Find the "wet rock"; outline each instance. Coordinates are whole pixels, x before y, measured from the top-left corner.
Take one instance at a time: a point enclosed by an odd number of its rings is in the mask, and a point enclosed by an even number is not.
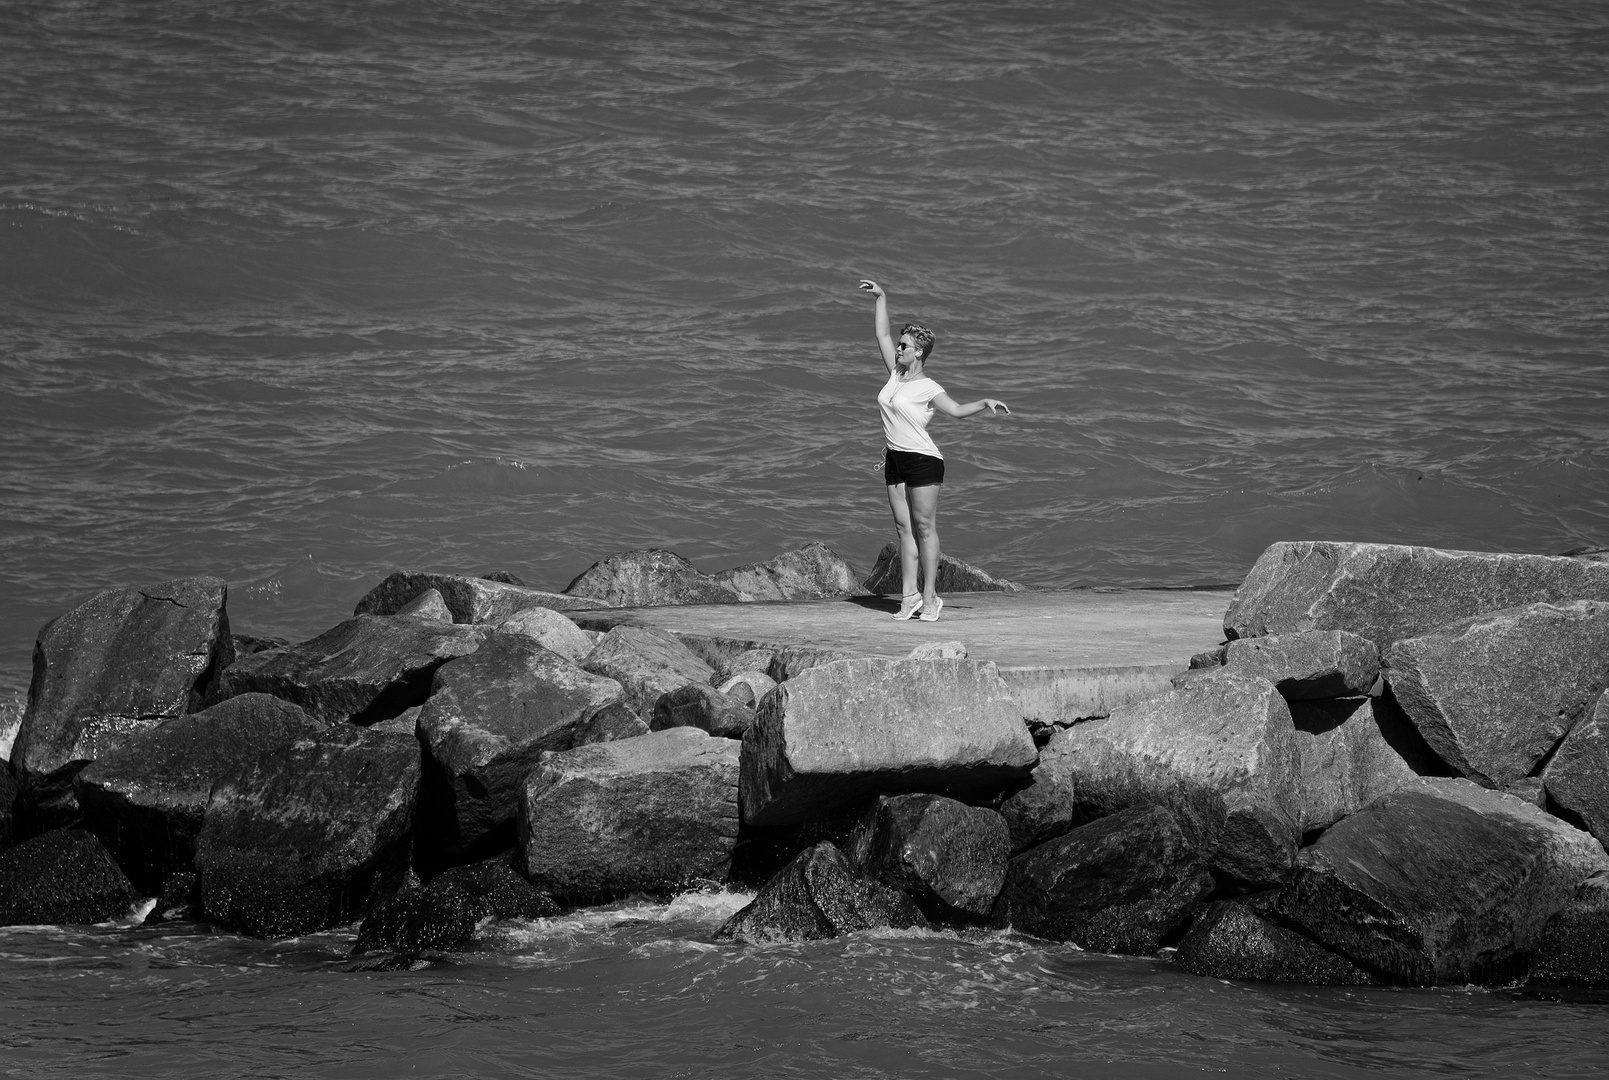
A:
[[[999,812],[1008,827],[1013,855],[1068,832],[1086,820],[1076,803],[1076,789],[1071,777],[1057,768],[1055,759],[1044,757],[1027,780],[1001,802]]]
[[[1573,728],[1540,776],[1547,795],[1563,815],[1579,823],[1601,842],[1609,840],[1609,693],[1600,696],[1589,718]]]
[[[193,872],[195,845],[214,783],[250,764],[259,754],[321,731],[324,727],[297,706],[267,695],[249,694],[227,700],[204,711],[170,720],[156,727],[138,730],[109,743],[98,758],[75,777],[74,790],[87,827],[98,836],[143,896],[160,896],[170,875]]]
[[[778,684],[762,671],[741,671],[715,684],[718,691],[748,708],[752,712],[760,699]]]
[[[1197,975],[1226,979],[1317,985],[1377,985],[1381,980],[1343,956],[1294,931],[1261,918],[1250,906],[1233,900],[1211,904],[1181,940],[1173,960],[1178,967]]]
[[[660,893],[700,881],[720,881],[726,878],[738,832],[737,801],[738,743],[684,727],[547,755],[528,780],[520,806],[517,866],[533,884],[565,902],[593,902],[640,892]]]
[[[801,853],[762,888],[753,901],[728,919],[717,932],[717,937],[756,943],[783,940],[818,940],[871,929],[927,927],[926,919],[906,894],[861,875],[835,845],[824,841]]]
[[[547,649],[577,663],[584,659],[594,646],[592,639],[565,615],[547,608],[533,607],[517,613],[497,625],[498,632],[521,635],[530,638]]]
[[[1385,674],[1394,696],[1430,747],[1459,773],[1488,787],[1503,787],[1527,775],[1585,714],[1609,682],[1609,602],[1583,600],[1560,604],[1537,604],[1476,616],[1395,643],[1384,655]]]
[[[493,851],[510,847],[524,783],[544,752],[572,749],[588,737],[590,724],[599,714],[625,700],[620,683],[587,672],[528,637],[493,632],[476,652],[445,663],[435,673],[432,693],[420,711],[417,729],[430,764],[417,828],[422,846],[451,862],[489,843]]]
[[[1609,988],[1609,874],[1599,873],[1589,878],[1580,885],[1574,897],[1549,920],[1542,933],[1531,962],[1527,984],[1533,987],[1564,987]]]
[[[989,914],[1004,882],[1010,857],[1011,835],[1001,814],[936,795],[910,794],[881,798],[850,840],[848,854],[861,871],[912,896],[930,918],[942,920],[980,918]]]
[[[941,553],[937,575],[936,591],[941,594],[987,591],[1021,591],[1021,586],[1007,580],[996,578],[979,568]],[[861,585],[865,591],[877,595],[900,594],[903,590],[902,572],[899,562],[897,545],[891,541],[881,549],[873,569]]]
[[[662,695],[655,704],[651,731],[679,727],[694,727],[721,738],[741,739],[753,721],[754,713],[752,707],[746,706],[739,700],[706,684],[691,683]]]
[[[1292,702],[1290,708],[1296,731],[1295,740],[1300,762],[1299,816],[1303,832],[1325,828],[1418,776],[1387,735],[1393,723],[1406,726],[1405,718],[1383,706],[1377,710],[1375,699],[1354,697],[1328,701]],[[1399,743],[1406,737],[1418,738],[1412,730],[1393,733]]]
[[[823,816],[870,794],[919,791],[956,796],[999,788],[1031,771],[1038,755],[1020,712],[994,664],[971,661],[899,661],[860,659],[841,661],[803,671],[768,694],[759,704],[755,722],[743,739],[742,805],[744,822],[756,826],[782,825]]]
[[[396,614],[423,592],[433,589],[440,593],[455,622],[465,624],[499,624],[518,612],[534,607],[544,607],[559,611],[592,609],[603,605],[591,600],[527,588],[520,585],[486,578],[412,571],[398,571],[390,575],[361,599],[354,609],[354,615],[388,616]]]
[[[623,686],[627,700],[646,724],[652,725],[655,707],[660,697],[693,682],[707,685],[714,670],[672,635],[663,631],[629,626],[618,626],[608,632],[581,663],[586,671],[616,680]]]
[[[1420,986],[1510,982],[1522,973],[1526,957],[1536,947],[1547,921],[1570,901],[1585,878],[1609,868],[1609,858],[1595,839],[1523,801],[1459,779],[1420,778],[1335,824],[1300,855],[1296,871],[1280,896],[1278,917],[1326,946],[1394,982]]]
[[[17,786],[9,768],[0,763],[0,850],[10,847],[13,842],[14,831],[13,826],[13,804],[17,794]]]
[[[740,597],[735,588],[696,569],[691,562],[673,552],[658,548],[614,553],[594,564],[571,582],[564,591],[566,595],[590,599],[612,607],[635,607],[739,602]]]
[[[71,791],[72,776],[95,757],[103,740],[194,711],[213,687],[218,672],[233,660],[224,582],[215,578],[179,578],[143,588],[105,591],[42,628],[36,641],[30,697],[12,748],[11,763],[21,790],[16,811],[21,832],[31,834],[72,820],[77,814]]]
[[[484,627],[437,623],[406,617],[361,616],[344,622],[312,639],[286,649],[260,653],[242,658],[225,671],[218,697],[226,698],[245,693],[267,693],[299,705],[318,720],[332,724],[348,721],[364,726],[390,718],[425,701],[436,669],[451,659],[476,651],[489,630]]]
[[[405,735],[377,734],[344,724],[259,756],[251,765],[215,784],[197,843],[201,904],[206,918],[257,937],[285,937],[323,930],[362,918],[375,900],[392,894],[402,882],[409,859],[412,823],[420,779],[420,753],[417,741]]]
[[[763,562],[722,571],[712,576],[714,581],[731,589],[741,602],[821,599],[862,593],[857,574],[845,561],[824,544],[815,542]]]
[[[1372,640],[1345,631],[1331,630],[1276,635],[1230,642],[1226,647],[1224,667],[1247,674],[1260,676],[1273,683],[1287,701],[1322,699],[1368,694],[1379,673],[1379,653]]]
[[[1072,942],[1088,950],[1145,955],[1153,954],[1169,935],[1182,926],[1192,906],[1213,889],[1213,877],[1171,811],[1159,805],[1134,806],[1071,831],[1012,859],[999,906],[1015,928],[1038,937]]]
[[[907,659],[916,660],[943,659],[967,659],[966,645],[958,641],[949,642],[929,642],[918,645],[908,654]]]
[[[92,834],[78,829],[53,829],[0,853],[0,925],[45,925],[94,924],[126,916],[139,898],[136,891],[108,852]]]
[[[352,955],[382,949],[411,954],[451,951],[471,944],[481,921],[488,918],[538,919],[558,914],[559,908],[552,898],[531,886],[503,860],[496,859],[449,869],[424,884],[410,885],[378,905],[363,920]]]
[[[1391,643],[1473,615],[1539,602],[1556,603],[1579,599],[1609,600],[1609,564],[1573,558],[1455,551],[1413,546],[1306,541],[1275,543],[1262,554],[1238,590],[1225,616],[1225,634],[1232,639],[1318,630],[1347,630],[1373,640],[1382,651]]]
[[[1051,737],[1040,766],[1072,781],[1076,810],[1083,821],[1153,802],[1170,807],[1213,869],[1250,885],[1275,886],[1289,872],[1300,837],[1300,764],[1292,719],[1286,702],[1267,680],[1223,669],[1160,696],[1114,709],[1110,717],[1079,723]]]

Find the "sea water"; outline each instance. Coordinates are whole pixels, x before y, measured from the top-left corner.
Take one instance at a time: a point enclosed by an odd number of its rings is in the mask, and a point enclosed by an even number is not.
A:
[[[889,535],[874,396],[883,377],[861,276],[887,288],[893,316],[937,331],[930,371],[957,400],[1002,397],[1013,414],[933,423],[949,467],[939,524],[946,551],[1034,587],[1234,583],[1270,541],[1318,537],[1551,553],[1609,541],[1609,262],[1609,9],[1595,2],[1043,2],[569,3],[534,0],[12,0],[0,15],[0,722],[19,713],[38,627],[98,591],[200,573],[225,578],[235,630],[303,639],[335,623],[390,569],[505,570],[555,589],[611,550],[668,546],[713,571],[819,539],[864,569]],[[1009,936],[898,936],[754,949],[713,944],[713,928],[741,897],[719,893],[489,931],[485,949],[411,972],[345,972],[346,932],[265,945],[179,926],[0,932],[0,1067],[25,1075],[432,1075],[1177,1075],[1582,1075],[1606,1064],[1600,1011],[1497,994],[1240,987]]]

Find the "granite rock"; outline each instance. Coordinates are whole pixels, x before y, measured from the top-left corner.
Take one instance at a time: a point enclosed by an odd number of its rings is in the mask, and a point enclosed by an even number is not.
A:
[[[604,605],[594,600],[527,588],[518,584],[478,577],[411,571],[396,571],[360,599],[354,610],[354,616],[370,615],[381,616],[394,615],[425,591],[433,589],[440,593],[455,622],[465,624],[498,624],[520,611],[535,607],[543,607],[559,611],[595,609]]]
[[[715,684],[719,692],[748,707],[751,713],[761,698],[778,684],[762,671],[751,670],[733,673]]]
[[[1609,602],[1581,600],[1559,604],[1536,604],[1475,616],[1394,643],[1382,659],[1393,695],[1431,748],[1459,773],[1488,787],[1503,787],[1529,774],[1587,712],[1609,683]]]
[[[1532,956],[1527,982],[1531,987],[1569,987],[1603,989],[1609,988],[1609,873],[1598,873],[1589,878],[1580,885],[1574,897],[1548,921]]]
[[[661,695],[655,705],[651,730],[662,730],[675,727],[694,727],[721,738],[740,739],[753,723],[754,709],[745,705],[737,698],[705,684],[689,683],[678,689]]]
[[[596,902],[640,892],[662,893],[702,881],[725,880],[738,834],[737,795],[738,743],[685,727],[546,755],[527,781],[520,807],[516,866],[534,884],[564,902]]]
[[[1609,840],[1609,692],[1600,696],[1590,716],[1572,729],[1540,776],[1547,797],[1562,814],[1579,823],[1601,842]]]
[[[648,549],[614,553],[595,563],[569,583],[564,591],[566,595],[588,599],[613,607],[636,607],[740,602],[741,598],[734,587],[701,572],[689,561],[673,552],[660,549]]]
[[[660,696],[692,683],[707,685],[714,670],[671,634],[658,630],[622,625],[610,630],[580,664],[585,670],[618,681],[624,688],[626,699],[646,724],[652,725],[654,710]]]
[[[399,609],[395,614],[418,618],[428,621],[449,623],[454,622],[452,614],[440,592],[432,588],[424,591]]]
[[[1299,933],[1266,920],[1245,903],[1230,900],[1211,904],[1192,924],[1173,957],[1177,966],[1195,975],[1225,979],[1317,985],[1374,985],[1381,982],[1376,976],[1347,959]]]
[[[1005,822],[997,812],[936,795],[908,794],[880,798],[850,839],[847,853],[861,871],[912,896],[928,917],[937,921],[977,919],[988,915],[1004,883],[1010,857],[1011,837]]]
[[[505,859],[494,858],[474,864],[450,868],[424,884],[410,885],[374,907],[364,919],[352,951],[354,955],[383,948],[407,954],[447,951],[464,947],[474,940],[479,924],[487,918],[532,920],[557,915],[560,909],[550,896],[537,890],[509,866]]]
[[[999,812],[1008,827],[1013,855],[1068,832],[1086,820],[1076,802],[1076,788],[1071,776],[1059,767],[1060,759],[1050,755],[1042,755],[1040,762],[1028,778],[1001,801]]]
[[[1419,775],[1395,746],[1419,737],[1399,712],[1369,698],[1352,697],[1323,701],[1299,701],[1290,704],[1300,765],[1299,819],[1304,832],[1328,827]]]
[[[824,544],[815,542],[763,562],[722,571],[712,576],[714,581],[731,589],[741,602],[799,600],[810,600],[857,594],[862,591],[855,572],[845,561]]]
[[[979,568],[963,561],[941,553],[936,578],[936,591],[941,594],[988,591],[1021,591],[1021,586],[1007,580],[996,578]],[[896,543],[888,542],[880,551],[873,569],[861,585],[866,592],[877,595],[898,595],[904,590]]]
[[[994,664],[984,662],[859,659],[835,662],[803,671],[762,698],[742,746],[742,819],[751,826],[783,825],[823,816],[872,794],[919,791],[956,796],[998,789],[1031,771],[1038,755],[1020,712]]]
[[[1346,631],[1331,630],[1274,635],[1230,642],[1226,648],[1224,666],[1247,674],[1260,676],[1273,683],[1287,701],[1322,699],[1368,694],[1379,674],[1379,653],[1371,640]]]
[[[498,632],[521,635],[530,638],[545,648],[578,664],[594,648],[594,641],[567,616],[546,607],[532,607],[516,613],[497,625]]]
[[[40,834],[0,853],[0,926],[88,924],[100,923],[128,916],[139,898],[131,883],[94,835],[80,829],[56,829]]]
[[[859,873],[839,848],[825,840],[799,854],[761,889],[753,901],[728,919],[718,931],[717,937],[756,943],[784,940],[818,940],[866,930],[925,928],[928,922],[908,896]]]

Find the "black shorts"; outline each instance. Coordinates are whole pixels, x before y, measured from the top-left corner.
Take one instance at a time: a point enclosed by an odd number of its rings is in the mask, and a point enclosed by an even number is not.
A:
[[[885,448],[884,478],[886,485],[905,484],[908,488],[944,484],[944,459],[928,455]]]

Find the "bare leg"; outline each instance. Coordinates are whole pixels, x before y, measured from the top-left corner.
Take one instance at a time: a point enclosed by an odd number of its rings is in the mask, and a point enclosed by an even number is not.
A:
[[[936,595],[936,581],[939,553],[939,538],[936,526],[936,519],[939,485],[927,485],[907,489],[906,494],[909,507],[909,514],[915,536],[912,562],[916,562],[918,552],[924,589],[923,598],[924,609],[931,609]]]
[[[887,486],[890,508],[895,522],[902,581],[902,597],[907,598],[919,593],[917,542],[913,534],[911,516],[909,511],[906,486],[902,483]]]

